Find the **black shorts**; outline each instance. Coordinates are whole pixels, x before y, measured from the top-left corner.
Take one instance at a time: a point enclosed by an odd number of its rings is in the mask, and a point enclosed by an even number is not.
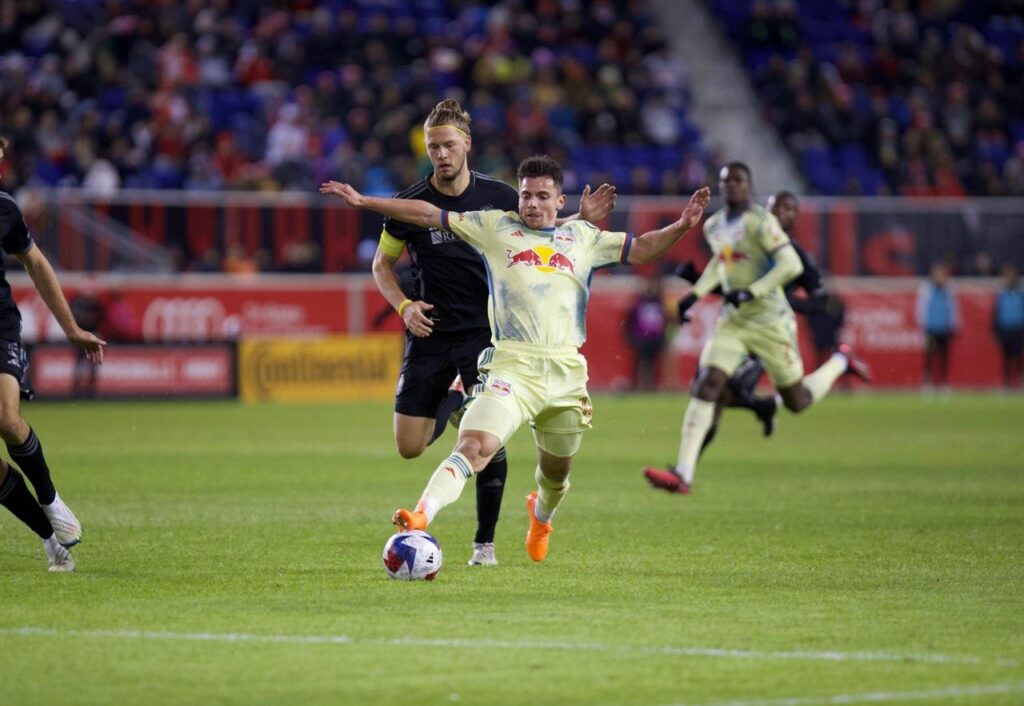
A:
[[[11,375],[18,381],[20,389],[20,395],[22,399],[31,399],[35,396],[28,382],[28,371],[29,365],[27,353],[20,340],[0,339],[0,373],[5,373]]]
[[[456,374],[461,375],[463,386],[467,389],[477,382],[477,359],[481,351],[492,345],[490,329],[474,329],[466,332],[450,333],[436,333],[424,338],[414,337],[407,333],[407,343],[396,391],[395,412],[409,416],[433,418]]]
[[[1015,329],[1011,330],[1003,330],[998,333],[998,336],[1004,355],[1009,356],[1013,356],[1020,355],[1024,350],[1024,329]]]
[[[926,333],[926,352],[945,352],[948,348],[952,337],[952,333]]]

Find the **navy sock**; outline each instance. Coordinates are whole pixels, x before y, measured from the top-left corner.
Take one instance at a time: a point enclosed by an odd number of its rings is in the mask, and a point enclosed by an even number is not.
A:
[[[53,534],[53,530],[48,519],[36,499],[29,490],[21,474],[16,468],[9,466],[4,482],[0,486],[0,503],[38,535],[42,539],[47,539]]]
[[[7,445],[7,449],[13,460],[22,470],[35,489],[36,495],[40,504],[49,504],[53,502],[56,492],[50,476],[50,471],[44,457],[40,441],[31,427],[29,435],[23,444],[17,446]]]
[[[488,543],[494,541],[495,531],[499,516],[508,468],[504,446],[495,455],[490,462],[477,476],[476,489],[477,510],[478,526],[474,541],[478,543]]]
[[[444,432],[450,416],[462,405],[465,399],[465,395],[461,392],[456,390],[450,390],[447,396],[442,402],[437,411],[435,418],[435,429],[428,445],[433,443]]]

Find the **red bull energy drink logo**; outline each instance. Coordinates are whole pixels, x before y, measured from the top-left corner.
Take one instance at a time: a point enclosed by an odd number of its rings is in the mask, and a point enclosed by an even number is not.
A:
[[[514,252],[510,249],[506,250],[508,268],[518,265],[526,265],[547,273],[559,271],[575,274],[574,262],[569,256],[550,247],[542,245]]]
[[[720,256],[722,261],[729,265],[749,259],[748,255],[742,251],[733,249],[731,246],[727,245],[723,247]]]

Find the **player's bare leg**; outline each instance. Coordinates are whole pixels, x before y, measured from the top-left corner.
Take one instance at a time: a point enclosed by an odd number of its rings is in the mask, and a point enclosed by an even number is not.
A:
[[[866,362],[861,358],[847,345],[843,343],[827,361],[811,374],[806,376],[799,383],[778,390],[787,409],[798,414],[826,396],[836,381],[844,374],[856,375],[866,382],[870,382],[871,378],[870,369]]]
[[[436,423],[434,418],[426,417],[416,417],[395,412],[394,417],[394,438],[398,452],[402,458],[411,459],[422,455],[430,442]]]
[[[396,510],[392,517],[392,523],[404,530],[425,529],[440,509],[456,501],[459,497],[469,477],[483,469],[502,445],[498,437],[487,432],[472,430],[459,432],[459,437],[453,452],[441,462],[432,475],[414,510],[400,509]]]

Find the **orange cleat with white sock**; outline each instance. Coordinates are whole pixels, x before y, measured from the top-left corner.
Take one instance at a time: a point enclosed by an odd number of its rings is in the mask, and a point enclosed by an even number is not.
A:
[[[538,499],[536,492],[532,492],[526,498],[526,504],[530,520],[530,524],[526,540],[526,548],[531,559],[536,562],[544,561],[548,551],[549,541],[549,536],[553,529],[551,523],[541,523],[536,519],[535,510]]]
[[[415,530],[425,530],[428,525],[428,520],[426,514],[421,510],[419,504],[416,509],[412,511],[400,508],[393,513],[392,519],[392,523],[402,531]]]

